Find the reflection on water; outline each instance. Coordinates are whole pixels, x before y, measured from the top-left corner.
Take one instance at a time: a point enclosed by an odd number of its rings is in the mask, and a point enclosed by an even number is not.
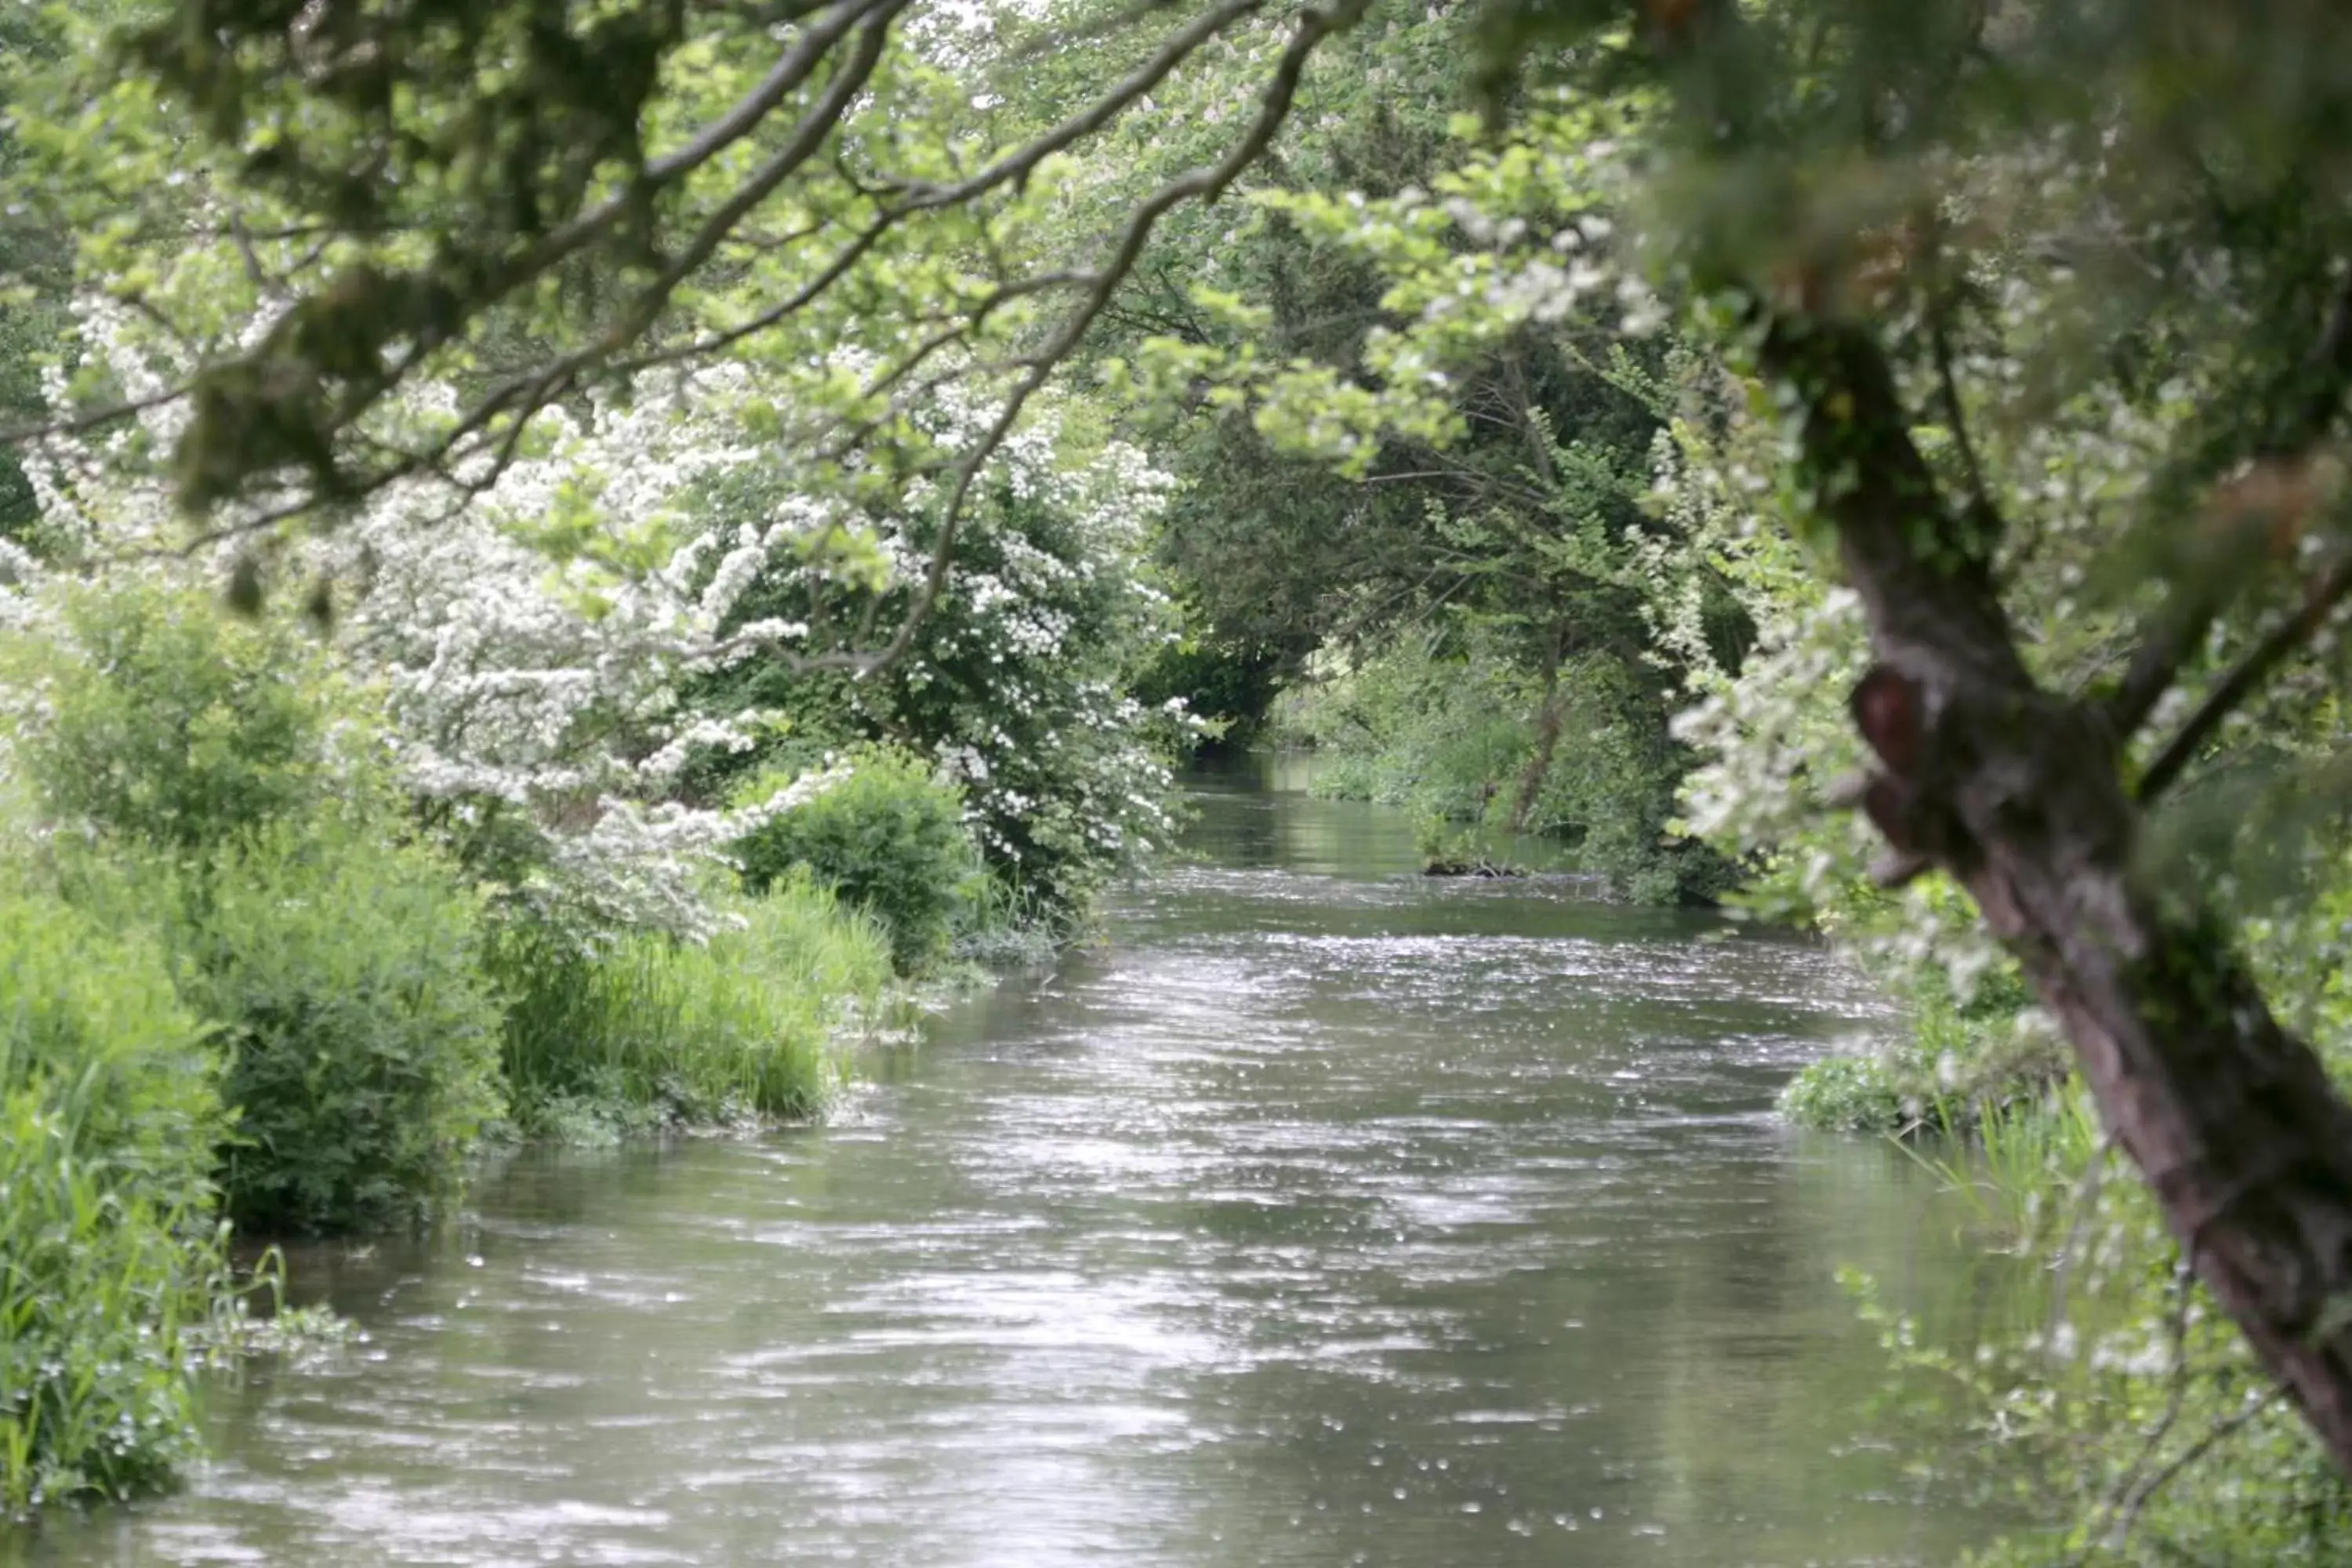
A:
[[[51,1563],[681,1563],[1724,1565],[1941,1562],[1984,1525],[1911,1489],[1861,1430],[1878,1361],[1831,1276],[1853,1262],[1927,1310],[1962,1312],[1981,1279],[1916,1171],[1874,1143],[1791,1136],[1768,1112],[1778,1084],[1829,1038],[1872,1025],[1874,1003],[1812,948],[1725,933],[1703,918],[1600,905],[1570,882],[1433,883],[1413,877],[1410,832],[1394,814],[1212,784],[1192,841],[1202,856],[1129,897],[1104,947],[941,1018],[923,1050],[888,1062],[837,1123],[766,1139],[521,1160],[485,1184],[471,1220],[432,1242],[300,1258],[299,1278],[366,1326],[367,1343],[320,1370],[257,1368],[209,1395],[213,1461],[183,1496],[47,1529],[29,1555]]]

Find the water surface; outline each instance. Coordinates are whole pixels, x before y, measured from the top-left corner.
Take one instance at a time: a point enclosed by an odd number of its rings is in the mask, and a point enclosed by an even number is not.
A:
[[[1816,948],[1728,932],[1705,917],[1609,907],[1575,882],[1446,883],[1415,878],[1409,829],[1396,814],[1211,783],[1188,864],[1125,896],[1102,948],[956,1009],[919,1049],[888,1056],[835,1123],[756,1139],[520,1159],[485,1182],[467,1222],[429,1241],[302,1255],[299,1281],[360,1321],[366,1342],[320,1367],[259,1366],[207,1392],[211,1460],[182,1496],[54,1524],[29,1549],[37,1563],[1139,1564],[1843,1564],[1944,1562],[1987,1527],[1906,1480],[1864,1419],[1881,1363],[1832,1275],[1850,1263],[1936,1316],[1965,1315],[1985,1272],[1918,1171],[1875,1142],[1792,1135],[1769,1111],[1788,1074],[1838,1037],[1885,1025],[1873,999]]]

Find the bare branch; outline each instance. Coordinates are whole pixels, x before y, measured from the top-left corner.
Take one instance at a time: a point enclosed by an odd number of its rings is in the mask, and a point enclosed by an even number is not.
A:
[[[0,447],[16,448],[49,437],[84,434],[181,401],[188,395],[184,385],[175,385],[144,396],[126,400],[73,415],[0,431]]]

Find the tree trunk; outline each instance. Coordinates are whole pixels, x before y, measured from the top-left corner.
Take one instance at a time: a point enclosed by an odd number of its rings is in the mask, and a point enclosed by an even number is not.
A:
[[[1856,717],[1885,768],[1863,791],[1863,802],[1896,852],[1890,876],[1939,865],[1964,884],[2063,1028],[2106,1124],[2144,1174],[2187,1258],[2346,1471],[2352,1474],[2352,1109],[2336,1095],[2315,1054],[2274,1021],[2244,964],[2189,889],[2148,886],[2135,859],[2141,815],[2123,784],[2121,745],[2104,707],[2042,690],[2025,670],[1984,562],[1989,552],[1937,495],[1875,340],[1859,326],[1798,320],[1777,324],[1764,340],[1763,368],[1795,389],[1807,411],[1803,454],[1822,515],[1835,527],[1846,575],[1864,604],[1877,666],[1855,694]]]

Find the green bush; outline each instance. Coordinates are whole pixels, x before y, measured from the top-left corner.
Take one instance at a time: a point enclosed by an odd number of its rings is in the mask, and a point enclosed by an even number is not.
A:
[[[1905,1096],[1883,1058],[1874,1055],[1832,1055],[1806,1065],[1785,1088],[1779,1101],[1782,1113],[1797,1125],[1826,1131],[1894,1132],[1914,1120],[1906,1113]]]
[[[708,1123],[748,1116],[798,1117],[820,1110],[837,1089],[841,1067],[832,1043],[854,1009],[869,1014],[878,1006],[891,976],[890,944],[877,922],[842,909],[831,893],[796,877],[734,910],[742,921],[698,946],[655,934],[628,935],[592,953],[563,946],[544,933],[518,930],[500,939],[496,967],[509,990],[503,1058],[520,1126],[535,1136],[562,1131],[584,1119],[624,1131],[653,1123]]]
[[[208,1175],[221,1121],[216,1059],[198,1023],[180,1004],[160,953],[143,938],[116,934],[58,900],[13,888],[0,891],[0,1515],[81,1493],[121,1495],[162,1483],[193,1444],[183,1327],[204,1311],[224,1268]]]
[[[218,1025],[230,1060],[226,1092],[238,1117],[222,1173],[229,1213],[240,1226],[271,1231],[337,1231],[421,1219],[453,1184],[479,1127],[501,1109],[496,1077],[499,1007],[483,968],[482,906],[437,853],[391,840],[386,822],[286,824],[258,834],[182,884],[173,940],[185,961],[184,994],[200,1013]]]
[[[849,776],[808,802],[780,815],[737,843],[736,852],[747,891],[762,893],[801,866],[819,884],[880,921],[887,932],[894,963],[901,973],[915,973],[947,952],[959,905],[971,896],[979,872],[978,855],[964,824],[961,795],[919,759],[900,750],[875,746],[854,755]],[[737,805],[752,805],[771,798],[793,781],[780,773],[758,774],[737,793]]]
[[[14,752],[51,820],[85,822],[128,841],[175,851],[203,850],[307,809],[339,791],[331,763],[333,689],[315,643],[294,626],[231,617],[209,596],[138,584],[74,589],[63,603],[64,637],[20,639],[8,648],[4,674],[39,700],[19,710]]]

